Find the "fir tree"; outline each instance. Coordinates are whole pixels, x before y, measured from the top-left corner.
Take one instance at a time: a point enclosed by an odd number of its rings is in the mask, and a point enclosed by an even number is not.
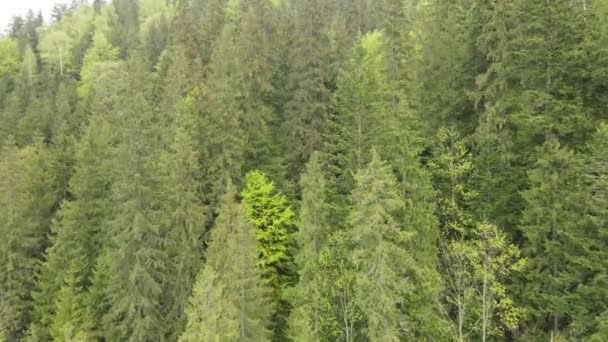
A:
[[[209,69],[209,76],[205,86],[199,91],[193,92],[186,102],[187,111],[198,118],[199,132],[205,132],[204,140],[196,141],[200,149],[201,164],[203,168],[203,191],[208,197],[204,199],[215,207],[229,180],[237,184],[242,176],[242,169],[245,144],[242,122],[243,113],[239,103],[237,90],[241,81],[238,74],[239,66],[236,56],[235,29],[234,24],[227,24],[222,31],[216,43]]]
[[[186,131],[185,124],[180,124],[175,130],[174,141],[166,160],[168,172],[165,188],[166,199],[163,204],[168,230],[164,245],[170,259],[169,282],[167,286],[165,302],[169,303],[167,307],[168,311],[165,315],[165,320],[168,325],[167,330],[175,339],[182,330],[185,320],[185,307],[195,279],[196,274],[200,268],[201,260],[202,239],[206,220],[206,210],[201,204],[198,197],[196,180],[199,172],[198,161],[198,156],[193,147],[192,139]]]

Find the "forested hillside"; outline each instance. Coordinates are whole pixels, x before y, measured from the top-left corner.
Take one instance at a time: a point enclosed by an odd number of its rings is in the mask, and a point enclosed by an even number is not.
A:
[[[608,0],[138,0],[79,0],[54,7],[51,21],[34,12],[13,19],[0,41],[0,341],[182,341],[186,342],[263,341],[608,341]]]

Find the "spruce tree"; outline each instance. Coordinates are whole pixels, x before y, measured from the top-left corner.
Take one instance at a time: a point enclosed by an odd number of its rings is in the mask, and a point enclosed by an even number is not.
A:
[[[76,264],[81,260],[75,260],[70,263],[65,273],[64,284],[62,284],[57,294],[55,302],[56,313],[51,324],[50,333],[54,340],[73,341],[83,341],[93,339],[93,323],[90,317],[86,301],[86,292],[82,285],[83,281],[82,276],[78,274],[84,266]]]
[[[356,271],[355,299],[366,320],[365,334],[369,340],[399,341],[403,325],[408,320],[401,310],[405,297],[413,288],[414,284],[408,282],[408,277],[416,268],[414,258],[403,246],[404,241],[412,236],[401,229],[393,214],[402,206],[395,178],[390,169],[379,157],[376,152],[372,150],[372,159],[368,166],[355,175],[356,186],[352,194],[354,205],[348,219],[350,225],[349,237],[354,245],[350,255]]]
[[[295,286],[293,304],[295,309],[290,318],[290,333],[293,339],[301,341],[321,341],[321,329],[322,319],[321,313],[323,296],[320,281],[321,274],[319,265],[321,251],[324,247],[331,230],[327,223],[328,209],[325,192],[325,181],[319,154],[314,152],[307,166],[306,172],[301,176],[302,198],[298,225],[297,240],[299,251],[295,258],[299,276],[299,283]]]
[[[608,313],[605,306],[608,302],[607,283],[608,265],[605,246],[608,241],[606,230],[608,226],[608,162],[608,127],[604,124],[599,127],[589,145],[589,152],[584,157],[584,177],[583,181],[586,189],[589,202],[586,223],[590,228],[587,234],[591,238],[589,248],[588,257],[580,261],[579,266],[587,282],[578,285],[576,298],[586,300],[576,306],[577,316],[581,318],[572,323],[576,338],[584,338],[595,332],[595,336],[599,340],[608,336],[606,325]],[[584,319],[584,317],[595,317],[594,320]]]
[[[186,123],[180,123],[175,130],[174,141],[165,161],[168,171],[163,188],[166,197],[163,204],[163,210],[168,231],[165,238],[164,247],[167,251],[170,262],[167,272],[169,280],[166,285],[165,300],[167,311],[164,316],[167,327],[167,331],[174,340],[182,330],[185,323],[185,307],[195,279],[196,274],[200,268],[202,256],[203,235],[205,230],[206,216],[206,209],[200,202],[198,195],[197,177],[199,173],[198,155],[194,150],[191,136],[186,131]]]
[[[188,114],[198,118],[198,130],[201,139],[195,143],[199,145],[203,180],[203,190],[206,202],[213,206],[217,204],[227,185],[228,181],[234,181],[237,185],[242,176],[242,169],[245,147],[244,133],[242,124],[243,112],[238,100],[239,96],[237,90],[241,81],[238,71],[240,67],[236,54],[237,48],[235,40],[235,34],[236,26],[232,23],[228,23],[222,30],[214,47],[212,58],[209,68],[208,80],[202,88],[193,92],[186,100],[186,110]]]
[[[474,206],[479,209],[475,216],[481,220],[488,219],[500,226],[512,230],[518,220],[521,207],[521,199],[518,190],[525,176],[522,170],[514,167],[513,143],[511,126],[507,124],[511,104],[508,100],[515,88],[507,67],[510,45],[510,39],[513,16],[513,3],[503,2],[488,2],[479,8],[480,31],[477,37],[477,48],[484,58],[483,68],[476,78],[477,90],[472,94],[478,114],[478,122],[474,137],[476,151],[474,183],[479,196]]]
[[[295,35],[289,58],[288,92],[290,97],[285,106],[282,127],[282,133],[289,169],[288,174],[292,179],[296,178],[300,171],[314,151],[321,149],[328,117],[331,110],[331,96],[328,87],[329,69],[326,62],[329,51],[329,40],[327,34],[327,20],[328,2],[317,0],[306,0],[297,3],[295,15]]]
[[[114,180],[112,187],[112,200],[114,204],[112,219],[108,224],[109,239],[108,246],[103,256],[108,272],[107,286],[105,290],[110,305],[104,316],[103,335],[107,340],[146,340],[155,339],[164,334],[161,314],[163,310],[161,299],[169,265],[168,256],[163,246],[164,228],[162,220],[162,204],[159,190],[162,184],[159,157],[159,134],[154,122],[154,113],[149,104],[144,64],[134,64],[134,58],[130,62],[129,88],[130,92],[126,94],[121,111],[120,142],[114,161],[116,166]]]
[[[284,194],[277,191],[273,182],[268,179],[264,174],[258,171],[252,171],[246,175],[246,184],[242,192],[247,209],[247,218],[255,232],[260,248],[259,266],[262,270],[266,281],[270,284],[273,291],[271,298],[273,302],[273,320],[275,324],[275,333],[274,338],[279,340],[283,338],[289,307],[284,294],[285,289],[293,285],[295,276],[293,261],[294,230],[294,214]]]
[[[268,299],[270,289],[263,277],[262,271],[258,266],[259,247],[255,235],[255,231],[247,221],[245,205],[238,203],[234,189],[228,184],[228,192],[222,197],[222,204],[212,232],[207,253],[207,261],[198,276],[188,308],[186,329],[180,337],[179,341],[257,341],[268,340],[270,336],[269,326],[270,310]]]
[[[538,152],[540,157],[528,174],[531,187],[522,194],[527,203],[520,226],[525,238],[523,250],[524,254],[529,260],[525,275],[525,282],[520,290],[529,307],[531,323],[541,328],[554,340],[559,338],[572,320],[576,319],[576,307],[585,300],[577,296],[573,289],[585,281],[581,277],[578,266],[587,257],[587,252],[592,236],[588,236],[584,223],[583,208],[585,201],[581,194],[581,175],[580,160],[569,150],[560,146],[555,138],[549,137]]]
[[[20,339],[31,320],[33,300],[32,295],[35,285],[35,275],[39,268],[39,262],[46,247],[52,213],[58,199],[56,165],[41,138],[36,137],[34,144],[18,150],[11,137],[5,144],[0,165],[2,176],[1,188],[3,193],[0,232],[5,237],[0,248],[0,278],[0,290],[8,315],[2,318],[2,327],[8,340]]]
[[[93,270],[104,239],[104,227],[110,214],[110,202],[111,166],[107,161],[112,157],[111,144],[113,136],[106,120],[101,115],[96,115],[91,118],[82,138],[76,147],[75,170],[69,184],[70,199],[64,201],[52,225],[52,243],[47,252],[37,284],[37,289],[33,294],[36,305],[36,314],[31,330],[32,335],[40,339],[47,338],[50,325],[53,320],[57,309],[54,304],[57,300],[61,286],[65,284],[68,271],[74,273],[73,277],[78,277],[78,283],[70,286],[78,285],[84,291],[92,280]],[[73,265],[66,269],[65,265]]]

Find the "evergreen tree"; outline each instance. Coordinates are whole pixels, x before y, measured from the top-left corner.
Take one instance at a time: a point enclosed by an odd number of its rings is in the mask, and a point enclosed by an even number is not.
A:
[[[128,0],[112,0],[112,5],[116,12],[116,20],[115,25],[111,27],[112,31],[111,38],[113,44],[121,49],[121,57],[126,58],[131,49],[138,46],[139,18],[140,3]]]
[[[2,173],[2,203],[0,234],[5,237],[0,248],[0,278],[0,287],[7,315],[3,317],[1,326],[8,340],[21,338],[31,319],[32,301],[31,293],[35,285],[34,275],[38,272],[39,261],[47,245],[46,237],[48,233],[53,209],[58,199],[58,193],[56,187],[56,166],[50,154],[40,138],[36,138],[34,144],[18,150],[13,140],[9,138],[4,147],[0,169]]]
[[[393,214],[400,208],[400,198],[395,178],[387,165],[380,160],[376,152],[372,150],[372,159],[366,168],[355,175],[356,186],[352,194],[354,205],[348,219],[350,226],[349,235],[354,245],[351,256],[356,272],[355,299],[367,322],[365,333],[369,340],[398,341],[406,318],[399,307],[404,304],[404,298],[412,289],[414,285],[408,282],[408,276],[416,267],[414,259],[401,244],[411,236],[401,229]]]
[[[294,234],[294,214],[284,195],[275,190],[275,185],[262,172],[252,171],[246,175],[246,185],[242,192],[247,209],[247,218],[255,232],[260,248],[259,266],[262,270],[266,281],[270,284],[272,289],[273,311],[273,320],[275,324],[275,338],[280,340],[284,331],[286,322],[284,321],[288,315],[288,304],[285,300],[284,290],[294,284],[293,250]]]
[[[92,280],[92,276],[96,260],[100,252],[104,235],[103,230],[110,213],[110,203],[111,165],[107,162],[112,156],[111,151],[112,133],[106,120],[100,114],[91,118],[82,138],[77,147],[74,176],[70,179],[69,190],[71,199],[64,201],[52,224],[52,245],[46,252],[46,257],[37,283],[37,289],[33,294],[36,304],[35,319],[31,329],[32,336],[41,339],[48,339],[48,329],[54,319],[56,310],[55,304],[62,286],[79,286],[83,292]],[[71,280],[78,283],[67,284],[68,271],[73,273]],[[75,291],[73,288],[65,291]],[[73,329],[79,328],[73,325]],[[66,269],[66,265],[71,265]]]
[[[198,118],[198,132],[204,133],[196,143],[200,146],[200,153],[203,177],[203,192],[206,196],[205,200],[215,207],[229,180],[234,181],[237,185],[242,175],[243,158],[245,149],[244,132],[241,123],[243,113],[238,100],[239,94],[234,90],[239,89],[238,85],[241,80],[237,71],[240,67],[236,58],[235,29],[234,24],[227,24],[222,31],[216,43],[209,70],[208,80],[201,90],[193,92],[186,101],[186,111],[191,115]]]
[[[129,80],[129,93],[125,94],[121,116],[122,120],[118,150],[114,162],[117,166],[112,187],[113,214],[108,226],[109,232],[109,242],[103,257],[108,271],[107,287],[105,291],[110,306],[104,316],[103,336],[108,340],[146,340],[155,339],[164,334],[161,314],[163,310],[161,299],[169,265],[167,252],[163,247],[164,231],[162,221],[162,205],[159,190],[162,184],[159,157],[159,133],[154,123],[154,113],[149,104],[144,65],[136,64],[131,60]]]
[[[582,318],[572,322],[572,329],[575,333],[575,338],[584,338],[591,335],[595,330],[595,337],[599,340],[608,336],[606,328],[606,320],[608,312],[605,308],[608,301],[608,295],[606,291],[608,278],[606,277],[608,266],[605,245],[608,240],[606,229],[608,225],[608,165],[607,161],[608,145],[608,127],[604,124],[599,127],[589,145],[590,149],[589,153],[584,160],[584,183],[589,201],[587,222],[590,228],[587,234],[590,238],[588,257],[580,261],[578,265],[583,273],[582,276],[590,280],[579,285],[577,289],[577,299],[585,299],[584,303],[577,303],[576,310],[576,316]],[[583,317],[596,317],[592,321]]]
[[[299,230],[296,235],[299,248],[295,260],[299,270],[299,281],[294,290],[293,308],[297,308],[290,318],[291,334],[294,340],[305,341],[321,341],[320,327],[323,319],[320,315],[323,295],[320,286],[320,269],[319,265],[321,252],[328,238],[330,231],[327,220],[328,208],[325,197],[325,181],[319,154],[314,152],[307,166],[306,172],[301,176],[302,198],[298,226]]]
[[[580,277],[578,265],[586,259],[591,237],[586,232],[583,213],[584,199],[581,195],[581,183],[580,162],[574,154],[561,146],[554,138],[550,137],[539,151],[539,158],[534,168],[529,173],[530,189],[525,191],[523,195],[527,203],[523,216],[521,227],[525,238],[523,253],[529,260],[525,277],[526,281],[520,290],[529,306],[531,323],[548,333],[552,340],[558,339],[571,321],[580,318],[575,315],[577,306],[585,302],[572,290],[585,281]]]
[[[476,14],[475,2],[466,0],[448,1],[419,1],[416,10],[416,18],[409,38],[419,47],[419,55],[414,59],[415,64],[408,69],[410,73],[414,73],[419,83],[418,94],[414,94],[420,102],[419,112],[424,115],[425,121],[424,127],[433,133],[441,125],[455,125],[462,132],[469,134],[475,127],[477,123],[472,99],[467,95],[475,89],[476,62],[474,32],[477,28],[474,22]]]
[[[498,225],[511,230],[518,220],[518,216],[521,211],[521,199],[518,192],[525,175],[521,170],[514,167],[513,143],[511,126],[507,124],[507,116],[511,109],[507,94],[513,92],[515,82],[511,79],[507,65],[509,60],[510,40],[514,4],[506,2],[490,2],[483,5],[479,11],[480,31],[477,40],[477,46],[484,59],[484,68],[476,78],[477,90],[473,95],[479,119],[475,134],[476,153],[474,183],[479,196],[474,206],[479,209],[475,216],[481,220],[490,219]]]
[[[236,194],[229,183],[228,191],[223,197],[218,217],[212,232],[207,253],[207,262],[198,276],[187,312],[188,319],[185,330],[179,341],[255,341],[268,340],[271,335],[268,329],[270,309],[267,297],[270,291],[262,276],[262,270],[257,266],[259,250],[254,231],[247,222],[245,205],[237,203]]]
[[[54,340],[73,341],[84,341],[93,339],[93,335],[92,330],[93,326],[86,303],[86,293],[81,285],[82,277],[77,274],[84,266],[75,264],[79,261],[75,260],[68,268],[64,283],[58,292],[55,304],[56,310],[56,314],[51,325],[51,335]]]
[[[163,206],[168,231],[164,245],[170,259],[170,266],[168,270],[169,280],[164,301],[168,310],[164,316],[168,331],[175,340],[185,325],[185,307],[195,279],[196,274],[200,268],[201,260],[202,240],[206,219],[206,210],[201,204],[198,197],[196,180],[199,172],[198,161],[198,156],[193,147],[192,139],[186,131],[185,124],[180,124],[175,130],[174,142],[166,158],[168,173],[164,190],[166,197]]]
[[[329,41],[326,28],[328,2],[317,0],[306,0],[297,3],[296,11],[294,40],[289,59],[290,67],[288,79],[288,92],[291,96],[285,105],[282,131],[289,170],[288,175],[294,179],[308,160],[311,154],[322,147],[322,140],[331,108],[331,98],[329,89],[327,88],[329,72],[326,62],[329,51]]]

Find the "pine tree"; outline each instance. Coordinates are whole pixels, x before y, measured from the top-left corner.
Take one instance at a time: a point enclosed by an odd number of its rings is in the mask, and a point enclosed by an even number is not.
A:
[[[77,265],[78,259],[70,264],[66,272],[65,281],[58,292],[55,304],[56,310],[56,314],[51,325],[51,335],[54,340],[73,341],[82,341],[91,340],[93,336],[92,330],[93,326],[86,303],[86,293],[81,284],[83,279],[77,272],[83,269],[83,265]]]
[[[511,104],[508,100],[516,85],[510,77],[508,65],[510,46],[511,29],[513,17],[513,3],[505,2],[488,2],[479,9],[480,32],[477,37],[477,46],[484,59],[483,68],[476,78],[477,90],[473,96],[479,119],[475,134],[475,143],[476,151],[474,183],[479,196],[474,205],[479,209],[475,216],[481,220],[487,219],[508,230],[512,230],[519,220],[518,216],[521,211],[521,200],[518,191],[525,176],[523,171],[514,167],[512,128],[507,122]]]
[[[591,239],[587,258],[579,263],[579,267],[584,271],[584,277],[589,281],[579,284],[577,291],[577,299],[584,299],[585,303],[578,303],[576,316],[581,318],[572,322],[572,330],[576,332],[575,338],[584,338],[595,332],[595,336],[600,340],[608,336],[608,330],[606,330],[606,320],[608,312],[605,308],[608,301],[608,295],[606,291],[608,279],[606,276],[608,267],[605,245],[608,240],[606,229],[608,225],[608,165],[607,161],[608,145],[608,127],[604,124],[599,127],[589,145],[590,151],[584,158],[584,183],[589,202],[587,215],[589,230],[588,235]],[[592,321],[584,317],[596,317]]]
[[[438,129],[440,125],[454,125],[467,136],[477,125],[472,99],[468,94],[475,89],[476,62],[475,57],[475,32],[477,28],[474,22],[476,13],[474,1],[463,0],[451,1],[432,0],[418,2],[415,21],[410,36],[412,43],[418,45],[419,52],[408,72],[415,73],[419,83],[418,89],[421,93],[415,95],[420,102],[419,112],[423,114],[425,119],[425,124],[423,128],[428,129],[430,134]]]
[[[128,56],[132,49],[138,47],[139,19],[140,3],[127,0],[112,0],[112,4],[116,14],[116,20],[115,24],[111,29],[111,39],[113,44],[121,49],[121,57],[125,58]]]
[[[231,185],[228,183],[228,191],[223,197],[218,217],[212,232],[207,253],[207,263],[198,275],[187,313],[188,318],[185,330],[179,341],[255,341],[268,340],[271,335],[268,329],[270,309],[267,296],[271,292],[262,276],[262,270],[257,266],[258,262],[259,249],[253,229],[247,221],[245,205],[237,203],[236,194]]]
[[[242,124],[245,128],[247,151],[246,149],[245,161],[247,169],[260,169],[276,180],[279,188],[285,188],[281,182],[285,176],[285,167],[282,159],[283,155],[274,133],[271,129],[276,120],[275,108],[273,104],[273,96],[277,93],[273,81],[278,69],[273,57],[277,37],[276,26],[276,10],[271,0],[250,0],[245,2],[240,6],[243,8],[239,25],[239,34],[237,40],[240,68],[241,104],[243,113]]]
[[[260,172],[252,171],[246,175],[246,184],[242,194],[247,206],[247,217],[255,230],[260,246],[261,251],[260,265],[273,287],[278,290],[285,285],[291,270],[292,259],[290,248],[292,244],[294,225],[293,218],[294,214],[284,195],[276,191],[273,182]]]

